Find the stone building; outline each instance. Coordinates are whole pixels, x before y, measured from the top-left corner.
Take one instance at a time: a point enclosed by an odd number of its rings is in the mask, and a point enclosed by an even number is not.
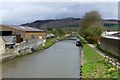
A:
[[[24,41],[26,41],[32,39],[38,39],[42,37],[44,39],[46,39],[46,31],[37,29],[35,28],[28,27],[26,26],[22,26],[8,25],[0,25],[0,32],[1,36],[12,36],[10,35],[15,36],[16,36],[16,40],[18,43]]]

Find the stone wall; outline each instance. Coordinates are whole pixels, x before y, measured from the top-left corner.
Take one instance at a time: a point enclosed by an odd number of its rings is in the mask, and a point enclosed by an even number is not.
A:
[[[12,49],[6,48],[5,51],[5,53],[3,53],[1,59],[0,57],[0,62],[1,62],[14,58],[18,56],[20,56],[32,53],[33,51],[34,53],[34,49],[35,50],[42,44],[44,44],[44,40],[42,39],[36,39],[38,40],[34,39],[32,40],[27,41],[29,42],[25,42],[15,45],[16,46]]]
[[[106,50],[112,53],[117,56],[120,56],[120,49],[119,42],[120,44],[120,39],[116,39],[108,38],[101,38],[100,48],[101,46],[101,48]]]
[[[29,42],[23,42],[16,45],[15,46],[13,49],[6,48],[5,51],[4,55],[5,54],[12,54],[10,55],[15,54],[28,53],[32,52],[32,49],[35,49],[39,47],[39,45],[43,44],[43,39],[33,39],[31,40],[27,41]]]

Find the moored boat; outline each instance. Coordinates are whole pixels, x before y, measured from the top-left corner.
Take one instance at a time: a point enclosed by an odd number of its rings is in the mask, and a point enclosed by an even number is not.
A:
[[[82,44],[79,39],[77,39],[76,46],[79,46],[83,47]]]

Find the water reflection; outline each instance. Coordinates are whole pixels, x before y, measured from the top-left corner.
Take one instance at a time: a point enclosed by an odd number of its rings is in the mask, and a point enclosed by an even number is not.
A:
[[[51,47],[48,49],[28,55],[20,57],[14,59],[3,63],[3,72],[3,77],[6,78],[79,78],[80,73],[80,48],[78,47],[76,47],[75,42],[77,41],[73,40],[68,40],[64,41],[61,41],[55,44]]]
[[[0,79],[2,79],[2,63],[0,61]]]

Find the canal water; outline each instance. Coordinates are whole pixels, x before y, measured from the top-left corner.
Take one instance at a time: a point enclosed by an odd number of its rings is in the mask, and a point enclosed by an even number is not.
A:
[[[79,78],[80,76],[80,48],[78,47],[76,47],[76,40],[64,40],[66,41],[61,41],[54,44],[54,45],[47,49],[42,51],[36,52],[32,54],[16,58],[9,61],[4,62],[2,65],[2,77],[5,78]]]

